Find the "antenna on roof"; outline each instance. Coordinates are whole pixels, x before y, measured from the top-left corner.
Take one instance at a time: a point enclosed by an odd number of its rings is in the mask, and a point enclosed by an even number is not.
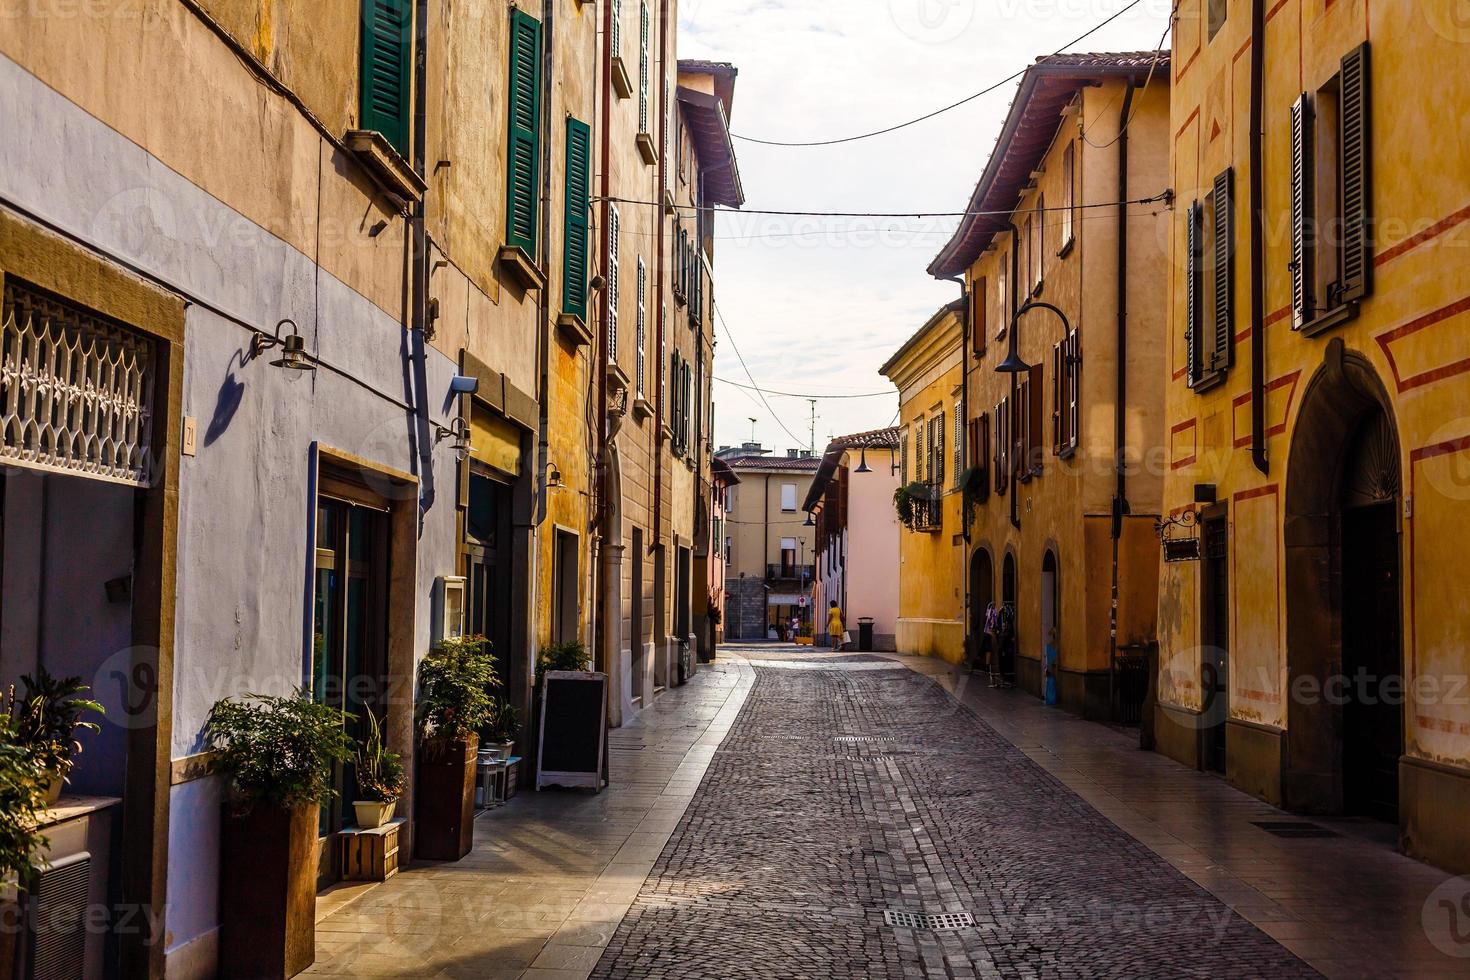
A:
[[[756,417],[747,417],[752,426],[751,442],[754,443],[756,440],[756,426],[758,421]]]
[[[813,455],[815,454],[815,411],[817,404],[817,399],[813,398],[808,398],[811,412],[810,435],[810,450]]]

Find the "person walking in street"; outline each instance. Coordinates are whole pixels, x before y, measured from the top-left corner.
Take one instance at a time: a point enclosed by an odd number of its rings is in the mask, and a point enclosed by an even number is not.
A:
[[[829,605],[828,622],[829,637],[833,651],[840,651],[844,642],[844,625],[841,611],[836,600],[832,600]]]

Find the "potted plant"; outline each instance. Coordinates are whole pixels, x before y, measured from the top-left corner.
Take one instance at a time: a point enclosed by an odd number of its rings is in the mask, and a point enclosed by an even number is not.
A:
[[[22,693],[18,696],[13,685],[8,693],[6,708],[10,733],[17,743],[28,748],[42,779],[45,806],[54,805],[60,797],[64,783],[83,747],[75,735],[81,730],[100,731],[100,725],[84,719],[88,713],[104,714],[104,709],[99,703],[83,696],[89,690],[78,677],[56,678],[42,667],[34,674],[21,677]]]
[[[334,798],[333,771],[336,764],[352,759],[352,744],[344,728],[349,716],[337,709],[313,701],[308,690],[291,697],[252,695],[215,702],[205,731],[214,755],[211,770],[225,777],[228,791],[222,819],[219,964],[222,977],[291,977],[310,966],[315,956],[315,909],[319,807]]]
[[[39,830],[40,814],[45,808],[46,787],[32,747],[21,739],[9,714],[0,716],[0,978],[14,975],[16,955],[24,920],[25,885],[34,869],[35,858],[49,843]]]
[[[433,860],[457,860],[469,852],[472,842],[475,778],[479,731],[491,719],[494,709],[492,694],[500,685],[494,662],[483,636],[448,638],[428,653],[420,664],[416,723],[419,742],[415,802],[415,853],[419,858]]]
[[[542,648],[538,656],[536,676],[538,687],[546,671],[585,671],[590,669],[591,659],[582,643],[575,641],[549,645]]]
[[[384,746],[381,724],[370,709],[365,714],[367,736],[357,749],[356,778],[360,799],[354,800],[354,808],[358,826],[363,829],[376,829],[392,819],[405,785],[405,772],[400,756]]]
[[[502,696],[494,700],[493,714],[484,731],[482,742],[498,750],[500,758],[507,760],[511,758],[520,727],[518,710]]]

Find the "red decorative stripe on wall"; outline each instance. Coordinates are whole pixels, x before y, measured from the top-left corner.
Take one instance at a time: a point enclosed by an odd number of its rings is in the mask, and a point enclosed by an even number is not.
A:
[[[1401,376],[1400,370],[1391,348],[1393,342],[1470,310],[1470,297],[1466,297],[1441,309],[1424,315],[1375,337],[1394,373],[1397,390],[1402,392],[1456,375],[1470,371],[1470,357],[1405,378]]]

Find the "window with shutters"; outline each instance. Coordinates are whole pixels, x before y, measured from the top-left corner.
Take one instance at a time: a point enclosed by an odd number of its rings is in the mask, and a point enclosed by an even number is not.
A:
[[[993,482],[996,493],[1002,495],[1006,493],[1008,484],[1010,454],[1009,450],[1010,432],[1009,395],[998,402],[993,413],[994,423],[991,435],[992,445],[992,459],[994,478]]]
[[[1031,294],[1036,295],[1041,292],[1045,271],[1045,233],[1047,218],[1044,195],[1039,195],[1032,225],[1032,233],[1034,237],[1031,248],[1032,264]]]
[[[1063,151],[1062,168],[1062,189],[1063,197],[1060,214],[1060,243],[1058,253],[1059,257],[1065,257],[1072,249],[1075,239],[1076,217],[1076,200],[1075,143],[1068,142]]]
[[[607,255],[606,310],[607,354],[610,363],[615,363],[617,358],[618,323],[619,301],[619,254],[620,220],[617,206],[610,206],[609,211]]]
[[[1016,290],[1019,302],[1023,304],[1029,295],[1031,279],[1032,261],[1031,255],[1033,235],[1032,227],[1034,218],[1029,214],[1020,227],[1019,240],[1017,246],[1019,250],[1018,259]]]
[[[958,488],[963,470],[965,457],[964,420],[960,403],[956,402],[954,406],[953,417],[953,446],[952,450],[953,462],[953,484]]]
[[[928,423],[920,416],[914,422],[915,445],[914,450],[914,462],[915,468],[913,482],[928,483],[927,459],[925,452],[925,427]]]
[[[636,395],[640,398],[644,398],[646,367],[646,340],[647,326],[646,309],[647,277],[646,264],[640,255],[637,260],[637,271],[636,294],[637,303],[636,318]]]
[[[541,23],[516,8],[511,13],[508,101],[509,117],[507,185],[506,244],[523,250],[533,257],[537,248],[539,225],[538,221],[542,60]]]
[[[609,47],[612,58],[621,59],[622,55],[622,40],[621,33],[622,11],[622,0],[611,0],[611,30],[609,42]]]
[[[1078,445],[1080,424],[1079,401],[1081,360],[1078,335],[1075,329],[1053,347],[1052,422],[1054,454],[1062,458],[1067,458],[1074,454]]]
[[[1222,381],[1234,361],[1234,240],[1235,206],[1233,172],[1227,169],[1215,179],[1212,190],[1203,201],[1192,206],[1189,213],[1191,229],[1187,264],[1189,315],[1187,348],[1189,383],[1196,391],[1203,391]]]
[[[1018,378],[1016,393],[1015,441],[1017,454],[1016,465],[1017,478],[1025,483],[1042,471],[1041,458],[1042,382],[1041,365],[1036,365]]]
[[[693,416],[692,405],[692,374],[690,365],[687,361],[683,361],[681,366],[682,378],[681,405],[683,411],[682,420],[682,433],[681,446],[684,452],[688,453],[691,447],[691,421]]]
[[[997,286],[996,291],[996,306],[997,312],[995,328],[995,337],[998,341],[1004,338],[1011,319],[1011,304],[1009,288],[1010,273],[1010,258],[1008,254],[1003,253],[998,256],[996,267]]]
[[[563,312],[577,316],[585,322],[587,318],[588,274],[590,256],[589,237],[591,170],[591,134],[589,125],[569,116],[566,125],[566,154],[563,285]]]
[[[638,131],[645,134],[650,133],[650,15],[647,0],[640,0],[639,19],[640,33],[638,115]]]
[[[906,430],[902,435],[900,443],[900,465],[901,485],[906,486],[909,482],[909,446],[910,438],[909,434]]]
[[[942,411],[931,420],[932,428],[930,445],[931,449],[931,457],[930,484],[936,488],[942,488],[945,484],[945,467],[946,463],[945,448],[945,415]]]
[[[982,503],[988,498],[991,488],[992,478],[990,435],[991,421],[988,413],[982,412],[979,416],[971,421],[971,437],[969,445],[969,451],[971,455],[971,463],[979,472],[976,484],[978,491],[977,500]]]
[[[989,301],[987,277],[981,276],[972,281],[970,297],[971,321],[970,327],[973,353],[976,358],[984,357],[988,336],[987,305]]]
[[[410,154],[410,108],[412,48],[412,6],[409,0],[363,0],[362,10],[360,119],[362,129],[380,132],[401,156],[406,157]]]
[[[1366,43],[1342,58],[1340,72],[1315,92],[1303,93],[1291,109],[1293,328],[1313,335],[1354,318],[1358,302],[1372,293],[1371,92],[1369,48]]]

